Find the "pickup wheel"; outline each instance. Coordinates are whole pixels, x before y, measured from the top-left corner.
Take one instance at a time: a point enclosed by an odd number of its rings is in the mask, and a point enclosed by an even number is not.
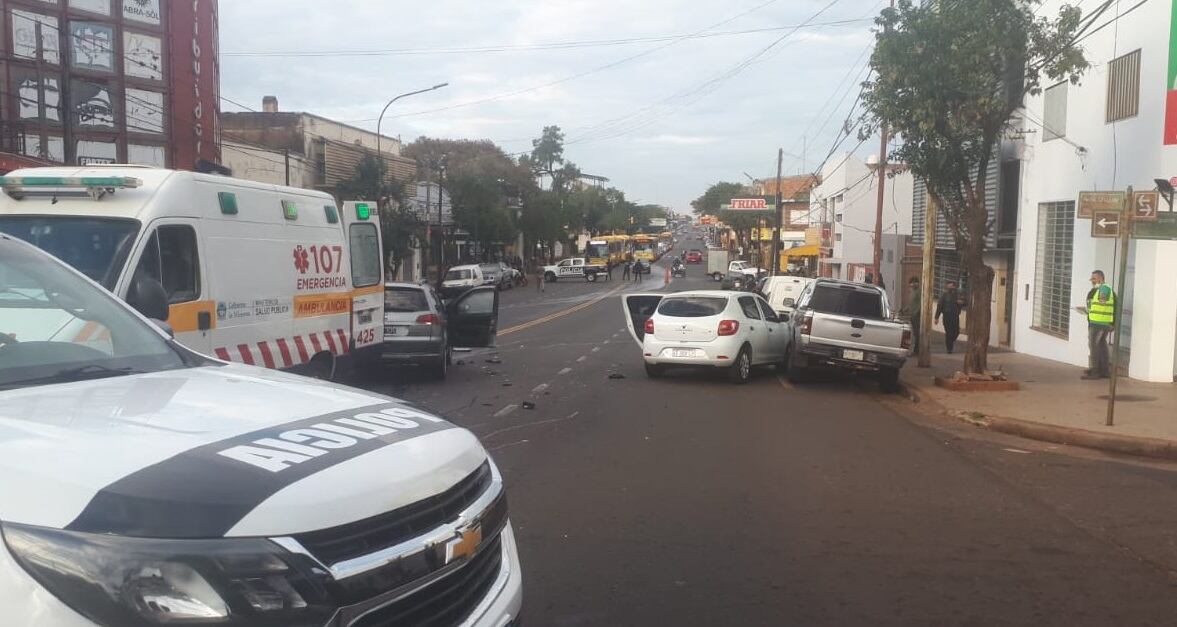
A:
[[[597,279],[597,273],[593,272],[589,272],[591,273],[586,273],[586,281],[589,282],[595,282]]]
[[[900,391],[899,376],[899,368],[885,367],[880,369],[877,374],[877,378],[882,392],[889,394],[895,393]]]
[[[740,350],[733,363],[728,369],[727,376],[730,383],[737,384],[745,384],[750,381],[752,368],[751,350],[746,346]]]

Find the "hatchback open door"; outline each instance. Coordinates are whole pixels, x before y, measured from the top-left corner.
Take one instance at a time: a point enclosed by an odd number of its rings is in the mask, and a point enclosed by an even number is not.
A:
[[[640,348],[643,343],[645,324],[648,319],[652,317],[664,295],[652,293],[625,294],[622,299],[623,311],[626,318],[627,328],[635,341]]]
[[[447,328],[450,346],[467,347],[488,347],[494,344],[497,332],[499,304],[499,293],[497,287],[492,285],[472,288],[446,304],[447,316]]]

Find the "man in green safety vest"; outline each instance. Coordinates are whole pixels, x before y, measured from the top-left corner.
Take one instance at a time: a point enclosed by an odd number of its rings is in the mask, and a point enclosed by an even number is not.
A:
[[[1077,308],[1081,313],[1085,313],[1088,319],[1089,367],[1081,378],[1086,379],[1101,379],[1110,377],[1110,365],[1108,345],[1108,337],[1115,325],[1115,294],[1111,287],[1105,284],[1105,277],[1103,271],[1097,270],[1091,273],[1090,279],[1092,286],[1086,297],[1086,306]]]

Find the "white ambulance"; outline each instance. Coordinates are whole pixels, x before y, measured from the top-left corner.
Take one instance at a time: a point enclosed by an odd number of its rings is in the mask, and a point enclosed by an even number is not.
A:
[[[341,356],[376,356],[383,337],[383,270],[379,220],[375,204],[348,202],[340,209],[327,193],[191,172],[123,165],[23,169],[0,178],[0,231],[32,243],[72,265],[150,317],[166,319],[177,339],[188,348],[229,361],[293,371],[331,379]],[[161,285],[167,296],[167,312],[144,312],[144,293]],[[71,330],[84,343],[95,331],[93,325]]]

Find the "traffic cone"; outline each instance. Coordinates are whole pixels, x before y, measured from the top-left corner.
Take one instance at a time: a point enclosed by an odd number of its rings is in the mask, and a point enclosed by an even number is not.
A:
[[[671,273],[669,269],[665,269],[664,280],[664,287],[668,285],[670,285],[669,284],[671,280]]]

